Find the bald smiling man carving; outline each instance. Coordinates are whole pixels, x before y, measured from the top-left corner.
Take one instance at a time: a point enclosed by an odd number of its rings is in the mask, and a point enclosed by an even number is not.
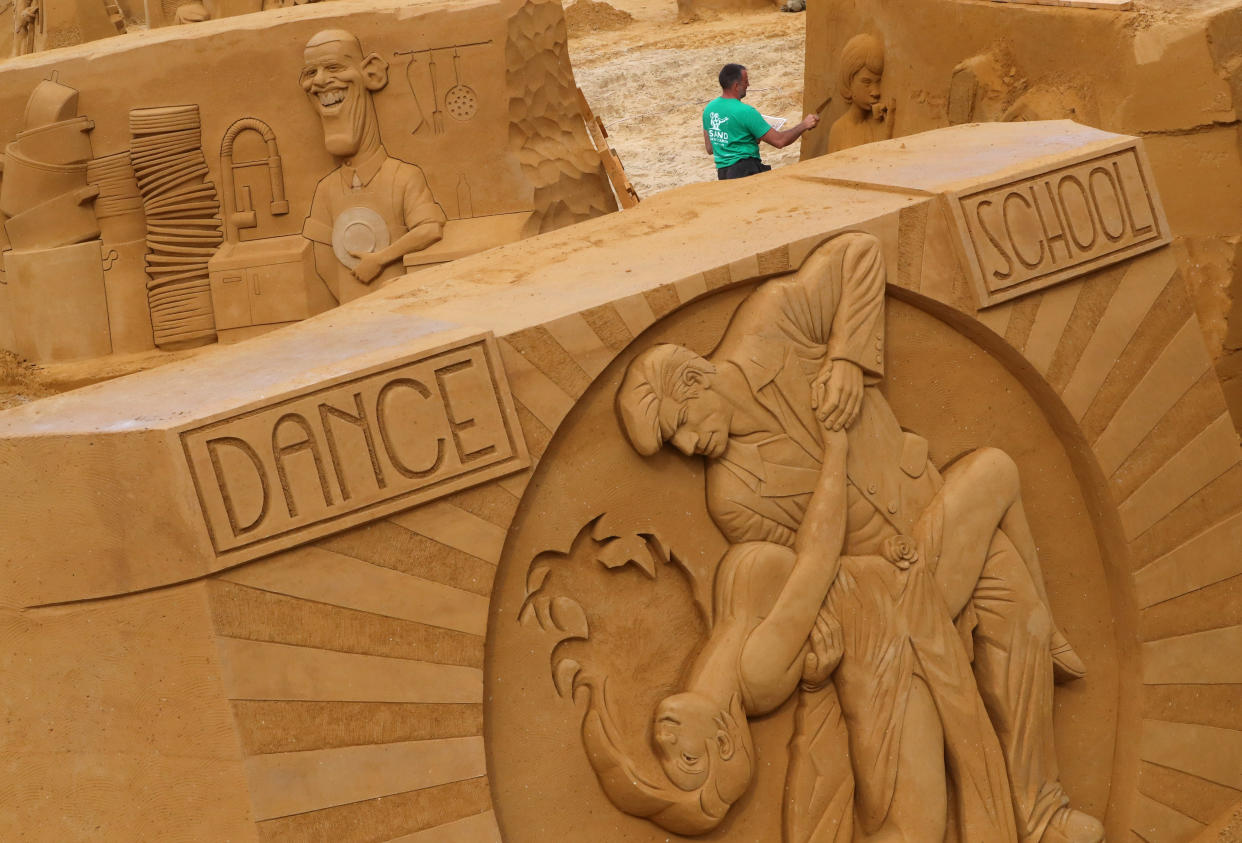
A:
[[[338,167],[318,182],[302,235],[313,242],[316,270],[340,303],[348,301],[403,273],[402,256],[423,249],[440,240],[446,216],[433,197],[420,167],[389,156],[382,143],[373,97],[388,81],[388,63],[376,53],[365,54],[357,38],[347,31],[337,29],[320,31],[306,43],[300,82],[322,123],[326,150],[337,159]]]

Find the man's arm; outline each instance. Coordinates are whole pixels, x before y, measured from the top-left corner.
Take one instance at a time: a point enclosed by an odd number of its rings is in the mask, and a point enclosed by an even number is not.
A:
[[[443,222],[426,222],[412,229],[384,249],[369,253],[350,253],[361,260],[352,273],[363,283],[369,283],[382,272],[385,266],[402,258],[407,254],[424,249],[442,238]]]
[[[816,127],[820,121],[818,115],[810,114],[804,116],[803,120],[791,128],[783,130],[770,129],[758,139],[776,148],[784,148],[796,141],[805,132]]]
[[[807,310],[818,323],[811,328],[825,344],[827,352],[823,366],[812,386],[812,405],[821,421],[834,430],[841,430],[852,424],[861,407],[865,375],[877,379],[883,376],[885,267],[879,242],[873,235],[851,232],[832,239],[816,250],[799,271],[797,279],[809,301]]]
[[[369,283],[382,272],[384,267],[403,258],[407,254],[424,249],[442,239],[445,214],[433,197],[421,169],[408,165],[402,165],[408,168],[403,175],[406,180],[402,190],[403,204],[403,220],[408,230],[387,247],[376,252],[354,255],[362,260],[353,272],[360,282]]]
[[[714,151],[708,131],[704,128],[703,133],[703,138],[706,151],[708,155],[714,155]]]

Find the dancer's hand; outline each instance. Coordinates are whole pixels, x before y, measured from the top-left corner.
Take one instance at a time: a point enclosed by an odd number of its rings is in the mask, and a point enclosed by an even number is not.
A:
[[[837,431],[847,428],[854,422],[861,408],[863,393],[863,377],[861,368],[851,361],[842,359],[828,359],[812,385],[812,407],[816,412],[817,417],[827,429]]]
[[[826,683],[842,658],[843,652],[842,632],[839,623],[821,609],[817,616],[810,638],[810,651],[805,658],[803,668],[802,681],[805,686],[812,688],[818,688]]]

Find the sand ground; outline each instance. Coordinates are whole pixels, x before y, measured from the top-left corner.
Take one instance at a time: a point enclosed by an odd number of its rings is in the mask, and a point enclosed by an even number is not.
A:
[[[596,114],[603,120],[611,141],[640,197],[681,185],[715,178],[714,163],[703,147],[701,117],[703,106],[720,93],[716,76],[722,64],[732,61],[747,65],[751,83],[747,101],[767,116],[788,118],[789,126],[801,119],[806,15],[782,13],[773,5],[770,10],[704,13],[701,20],[679,23],[675,0],[607,0],[613,8],[633,16],[633,22],[608,30],[608,13],[582,14],[567,2],[567,16],[570,22],[570,54],[576,78]],[[765,162],[775,167],[798,161],[799,143],[780,151],[766,146],[761,150]],[[598,0],[576,0],[594,6]]]

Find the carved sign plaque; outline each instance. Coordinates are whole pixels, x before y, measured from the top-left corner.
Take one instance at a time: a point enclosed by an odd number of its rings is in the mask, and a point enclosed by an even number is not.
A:
[[[967,256],[982,307],[991,305],[1062,282],[1169,242],[1169,233],[1153,192],[1150,172],[1134,145],[1096,157],[949,199],[962,230]]]
[[[252,557],[348,527],[530,466],[494,338],[487,334],[369,373],[316,388],[180,433],[215,553]]]

